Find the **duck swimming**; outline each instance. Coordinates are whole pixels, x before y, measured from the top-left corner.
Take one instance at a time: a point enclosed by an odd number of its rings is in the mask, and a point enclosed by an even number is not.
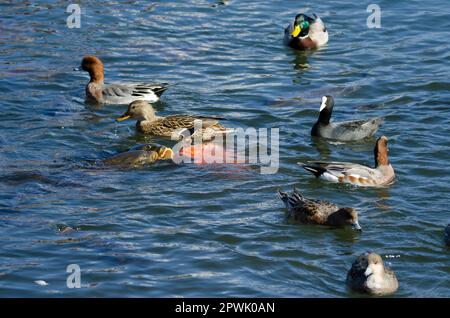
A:
[[[194,132],[202,135],[203,140],[209,140],[213,139],[215,135],[227,132],[226,128],[219,123],[219,118],[211,117],[188,115],[172,115],[165,117],[156,116],[154,108],[147,102],[142,100],[138,100],[129,104],[127,112],[115,120],[120,121],[128,119],[137,119],[136,130],[139,132],[156,136],[167,137],[174,139],[182,139],[184,131],[188,130],[193,136],[194,125],[194,121],[199,120],[201,121],[201,128],[200,132]]]
[[[288,218],[302,223],[326,225],[331,226],[340,226],[351,225],[355,230],[362,231],[358,221],[358,212],[353,208],[346,207],[341,208],[332,203],[325,201],[309,199],[301,195],[301,194],[295,187],[293,192],[289,194],[284,192],[278,191],[279,198],[284,202],[289,213]]]
[[[132,148],[129,151],[117,154],[104,160],[104,164],[121,166],[136,167],[154,163],[159,160],[168,160],[173,159],[174,154],[171,148],[166,147],[158,144],[145,144],[143,145],[139,145]]]
[[[312,128],[311,135],[328,139],[343,141],[354,141],[370,137],[376,132],[383,121],[383,118],[373,118],[365,120],[357,120],[333,123],[330,123],[330,120],[334,105],[334,100],[332,96],[323,96],[319,112],[320,112],[319,117],[317,121]]]
[[[375,164],[375,168],[371,168],[363,165],[351,163],[341,162],[308,161],[306,164],[298,163],[300,165],[306,170],[312,173],[317,177],[332,182],[343,183],[347,183],[359,186],[364,186],[368,187],[389,185],[393,183],[395,178],[394,170],[388,159],[388,138],[382,135],[377,141],[374,150]]]
[[[366,253],[361,255],[353,262],[352,266],[347,275],[347,285],[352,289],[357,291],[380,296],[391,294],[397,291],[399,284],[395,274],[393,271],[385,266],[381,256],[375,253]]]
[[[315,14],[311,17],[303,13],[296,16],[294,22],[285,29],[284,40],[285,44],[297,50],[307,50],[319,48],[328,42],[328,34],[327,29],[320,17]]]
[[[161,95],[168,87],[168,83],[129,83],[104,85],[104,69],[103,64],[100,59],[95,56],[85,56],[83,59],[79,68],[75,68],[75,70],[83,70],[89,73],[90,77],[90,80],[85,89],[87,100],[102,104],[128,104],[133,101],[139,99],[146,100],[150,102],[154,102],[158,101]]]

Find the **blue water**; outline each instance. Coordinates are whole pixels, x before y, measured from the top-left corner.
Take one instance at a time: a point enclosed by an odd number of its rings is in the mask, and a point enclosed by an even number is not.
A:
[[[381,29],[368,29],[366,23],[370,1],[226,1],[172,1],[82,1],[81,29],[66,28],[66,1],[28,2],[3,1],[0,5],[0,151],[0,296],[199,297],[349,297],[360,296],[345,287],[345,275],[355,257],[366,250],[376,251],[396,273],[401,287],[393,297],[450,297],[450,251],[443,242],[444,227],[448,224],[450,95],[449,1],[376,1],[382,10]],[[106,82],[164,81],[177,84],[169,89],[155,106],[159,114],[188,113],[225,116],[230,127],[280,128],[280,166],[277,174],[261,175],[257,167],[158,164],[138,169],[103,167],[97,161],[151,139],[135,134],[133,122],[115,123],[114,118],[126,111],[123,106],[94,107],[84,102],[84,87],[88,80],[87,74],[72,72],[85,54],[95,54],[104,61]],[[334,120],[383,116],[387,119],[378,134],[389,136],[391,161],[398,175],[395,185],[381,189],[359,189],[315,180],[295,163],[313,158],[373,164],[373,139],[353,144],[317,143],[310,139],[310,128],[317,116],[321,96],[327,94],[335,96]],[[286,223],[283,204],[276,196],[277,189],[289,190],[295,185],[308,196],[358,208],[363,232]],[[298,53],[282,45],[283,29],[302,8],[321,15],[329,30],[330,44],[315,53]],[[81,289],[66,287],[66,266],[77,263],[81,269]],[[36,283],[39,279],[48,283],[44,286]],[[77,231],[62,232],[69,226]]]

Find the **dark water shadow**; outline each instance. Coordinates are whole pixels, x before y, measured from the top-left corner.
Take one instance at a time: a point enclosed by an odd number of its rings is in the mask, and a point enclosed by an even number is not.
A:
[[[329,157],[331,156],[332,148],[340,148],[340,150],[345,150],[359,152],[368,152],[368,155],[372,157],[372,151],[374,146],[376,142],[376,138],[372,137],[366,138],[358,141],[344,142],[329,140],[315,136],[311,136],[311,140],[312,146],[314,146],[321,155],[322,160],[326,160],[339,161]]]
[[[311,52],[305,51],[299,51],[291,49],[294,56],[294,58],[289,62],[293,65],[293,69],[302,73],[307,70],[311,67],[308,62],[308,59],[311,54]]]

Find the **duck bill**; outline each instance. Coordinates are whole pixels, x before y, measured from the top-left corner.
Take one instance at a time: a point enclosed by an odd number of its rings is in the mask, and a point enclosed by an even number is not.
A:
[[[75,67],[74,66],[73,71],[81,71],[82,69],[81,65],[77,67]]]
[[[120,122],[128,119],[132,117],[126,113],[125,114],[117,118],[116,119],[117,122]]]
[[[301,29],[299,25],[295,25],[294,28],[294,29],[291,34],[291,36],[296,37],[298,37],[301,32]]]
[[[173,159],[174,155],[173,149],[164,147],[158,151],[159,157],[162,159],[166,160]]]
[[[352,224],[352,228],[355,230],[360,231],[362,231],[362,229],[359,223],[357,222],[356,222]]]

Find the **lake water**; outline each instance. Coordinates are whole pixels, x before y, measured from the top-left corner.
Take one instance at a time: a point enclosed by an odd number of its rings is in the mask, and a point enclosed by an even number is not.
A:
[[[370,29],[366,26],[368,1],[225,1],[225,5],[211,0],[172,1],[82,1],[81,29],[66,27],[68,1],[29,2],[3,1],[0,5],[0,105],[0,297],[29,296],[230,297],[359,297],[345,287],[346,274],[356,256],[368,250],[377,252],[396,273],[401,287],[393,297],[450,296],[450,251],[443,242],[444,227],[449,223],[450,84],[449,1],[376,1],[382,10],[381,29]],[[159,114],[188,113],[225,116],[230,127],[280,128],[280,165],[277,173],[262,175],[256,166],[177,164],[162,163],[140,169],[107,168],[97,165],[97,161],[151,139],[135,134],[133,122],[116,123],[114,119],[125,111],[125,106],[93,107],[84,102],[84,87],[88,80],[87,74],[72,72],[85,54],[95,54],[104,61],[106,82],[166,81],[174,84],[155,106]],[[374,139],[351,144],[315,143],[310,136],[310,129],[317,117],[322,95],[335,96],[334,120],[383,116],[387,119],[378,133],[390,137],[390,158],[397,174],[396,184],[384,189],[361,189],[317,181],[295,163],[311,159],[349,161],[372,165]],[[291,190],[295,186],[308,196],[358,208],[363,232],[286,223],[283,204],[276,196],[277,189]],[[321,16],[329,29],[330,43],[318,52],[304,54],[283,46],[283,29],[302,8]],[[81,269],[81,289],[66,287],[66,266],[77,263]],[[61,233],[67,226],[78,230],[71,233]]]

